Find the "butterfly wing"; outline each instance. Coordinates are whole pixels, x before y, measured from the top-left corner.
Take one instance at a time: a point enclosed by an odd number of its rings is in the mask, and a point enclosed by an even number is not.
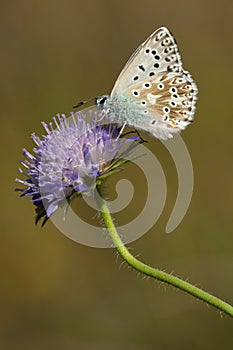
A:
[[[133,127],[141,129],[150,133],[155,137],[164,139],[172,137],[172,134],[177,133],[182,130],[193,121],[195,110],[195,105],[197,97],[197,88],[195,83],[188,72],[184,71],[178,73],[161,73],[152,78],[143,81],[128,88],[125,93],[130,98],[134,98],[136,101],[141,114],[145,116],[139,119],[137,125],[137,120],[134,119]],[[130,126],[130,117],[128,123]]]
[[[198,91],[195,83],[188,72],[183,70],[182,64],[177,45],[174,38],[167,28],[161,27],[152,34],[134,53],[126,64],[118,78],[111,93],[111,98],[117,98],[123,96],[128,100],[134,100],[138,106],[138,111],[132,115],[128,109],[126,120],[127,124],[134,127],[145,131],[151,134],[155,137],[165,139],[182,130],[193,120]],[[134,117],[137,113],[141,116],[138,118]]]
[[[117,79],[110,96],[124,93],[127,88],[132,85],[140,82],[159,73],[165,71],[178,72],[182,71],[182,64],[177,45],[174,38],[167,28],[161,27],[151,34],[147,40],[142,44],[138,48],[133,54],[128,61]]]

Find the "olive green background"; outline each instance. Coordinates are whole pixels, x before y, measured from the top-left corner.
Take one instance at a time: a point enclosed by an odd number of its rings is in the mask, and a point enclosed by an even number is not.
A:
[[[141,1],[39,1],[0,1],[0,61],[1,155],[1,217],[0,272],[1,276],[0,299],[0,347],[5,350],[18,349],[107,349],[174,349],[231,349],[232,343],[233,319],[179,291],[150,279],[144,279],[125,265],[112,249],[96,249],[80,245],[66,238],[49,222],[43,229],[34,225],[34,208],[28,199],[18,199],[14,190],[19,158],[23,159],[21,152],[22,147],[32,148],[31,132],[42,133],[41,120],[48,121],[58,112],[69,113],[74,102],[110,91],[117,76],[130,55],[143,40],[159,26],[166,25],[177,38],[185,68],[191,71],[199,87],[199,97],[195,121],[182,135],[190,152],[194,167],[195,183],[192,201],[184,220],[172,234],[165,234],[165,228],[177,194],[177,176],[175,166],[161,143],[146,136],[148,146],[160,160],[167,178],[168,192],[166,206],[159,220],[153,228],[139,240],[130,244],[131,252],[150,264],[179,276],[232,303],[233,299],[232,258],[233,237],[232,233],[233,175],[232,153],[233,143],[232,81],[233,77],[232,22],[233,14],[232,1],[168,1],[147,0]],[[129,166],[122,175],[135,182],[135,202],[115,217],[120,224],[137,215],[145,200],[146,183],[142,173]],[[109,181],[109,195],[114,197],[117,177]],[[92,222],[93,216],[86,208],[81,214]]]

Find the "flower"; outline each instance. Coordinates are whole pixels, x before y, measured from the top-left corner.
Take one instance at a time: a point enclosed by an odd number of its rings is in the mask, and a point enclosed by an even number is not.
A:
[[[132,140],[138,140],[139,136],[124,138],[120,135],[121,128],[117,125],[111,123],[107,116],[101,122],[100,116],[90,117],[90,121],[87,121],[87,116],[79,112],[75,113],[71,113],[71,118],[67,119],[65,115],[57,115],[49,125],[43,122],[41,122],[47,134],[42,139],[32,133],[32,138],[36,145],[33,150],[33,154],[23,148],[23,154],[27,158],[19,163],[27,170],[19,168],[19,172],[27,178],[23,180],[17,178],[16,181],[24,185],[26,188],[15,190],[23,192],[19,197],[32,196],[32,201],[36,207],[36,223],[43,217],[42,227],[50,216],[55,212],[57,208],[69,203],[74,196],[90,193],[94,187],[112,173],[118,170],[120,166],[128,161],[120,157],[119,152],[125,143]]]

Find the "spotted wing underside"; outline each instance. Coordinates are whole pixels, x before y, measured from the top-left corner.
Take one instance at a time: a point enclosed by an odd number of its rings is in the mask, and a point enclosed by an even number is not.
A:
[[[138,127],[152,134],[153,136],[161,138],[167,138],[171,137],[173,133],[176,133],[184,129],[189,123],[193,121],[195,110],[195,105],[197,97],[197,89],[195,84],[188,72],[183,71],[179,73],[158,74],[152,79],[147,79],[143,82],[134,85],[126,90],[126,94],[135,99],[142,110],[141,111],[144,115],[143,124]]]
[[[138,113],[142,113],[144,116],[139,118],[139,124],[135,118],[131,122],[130,113],[128,115],[127,124],[145,131],[156,137],[165,139],[172,137],[172,134],[184,129],[194,118],[195,106],[198,91],[195,83],[188,72],[183,69],[181,60],[177,45],[174,38],[167,28],[161,27],[153,33],[149,37],[134,53],[126,64],[117,80],[111,93],[111,97],[118,96],[123,96],[135,100],[139,106]]]
[[[178,72],[182,71],[182,64],[177,45],[174,38],[167,28],[161,27],[149,36],[149,38],[142,44],[138,48],[129,59],[118,78],[112,91],[111,96],[124,93],[127,88],[132,85],[140,82],[161,72]]]

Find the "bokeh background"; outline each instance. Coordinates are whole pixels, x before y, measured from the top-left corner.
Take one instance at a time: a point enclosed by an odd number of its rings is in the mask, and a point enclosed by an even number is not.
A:
[[[166,25],[174,34],[178,42],[185,68],[192,72],[200,91],[195,122],[182,134],[194,164],[195,186],[191,205],[183,221],[171,235],[165,234],[165,226],[175,202],[177,191],[177,177],[174,165],[169,155],[159,141],[150,139],[147,145],[156,154],[162,165],[167,178],[168,192],[166,206],[157,224],[143,237],[130,245],[131,251],[146,262],[186,279],[232,303],[233,299],[232,248],[233,167],[232,158],[233,141],[232,134],[232,89],[233,69],[232,30],[233,5],[231,1],[186,1],[159,1],[155,0],[133,1],[86,0],[48,1],[0,1],[0,61],[1,153],[1,217],[0,272],[1,276],[0,299],[0,347],[5,350],[18,349],[111,349],[231,349],[233,325],[232,320],[210,307],[181,292],[152,280],[146,280],[122,263],[112,249],[95,249],[75,243],[64,236],[49,222],[43,229],[34,225],[34,208],[27,199],[18,199],[14,191],[18,162],[23,147],[30,149],[33,145],[30,136],[32,132],[42,133],[41,120],[47,121],[58,112],[68,113],[75,102],[110,91],[117,76],[130,55],[147,36],[161,25]],[[122,175],[135,180],[135,203],[116,216],[119,223],[136,214],[146,191],[141,173],[136,178],[134,170],[129,166]],[[110,192],[114,190],[114,178],[109,183]],[[87,220],[93,217],[86,213]]]

